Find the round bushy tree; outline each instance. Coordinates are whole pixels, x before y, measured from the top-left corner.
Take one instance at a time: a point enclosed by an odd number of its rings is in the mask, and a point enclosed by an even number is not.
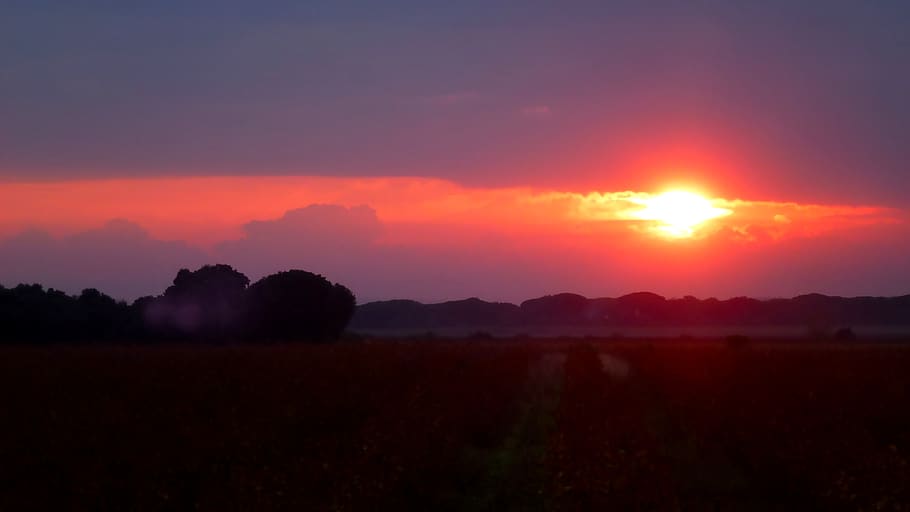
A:
[[[204,266],[194,271],[182,268],[175,278],[172,286],[167,289],[162,297],[147,305],[146,316],[167,328],[173,329],[181,335],[207,339],[229,339],[235,337],[240,326],[244,296],[249,280],[246,276],[228,265],[219,264]]]
[[[356,303],[353,293],[347,288],[339,284],[333,284],[322,276],[301,270],[290,270],[268,276],[250,286],[247,291],[247,308],[248,336],[255,341],[306,341],[317,342],[338,339],[353,315]]]

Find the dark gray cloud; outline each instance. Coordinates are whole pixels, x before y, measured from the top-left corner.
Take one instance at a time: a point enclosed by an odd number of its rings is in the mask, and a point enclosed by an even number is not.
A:
[[[904,100],[910,85],[910,2],[775,1],[753,2],[522,2],[467,0],[459,2],[373,1],[244,2],[220,1],[130,3],[33,0],[4,2],[0,25],[0,178],[286,173],[365,175],[418,174],[482,184],[596,184],[622,173],[622,152],[662,152],[668,147],[707,147],[707,161],[720,160],[718,168],[704,171],[713,179],[740,178],[766,196],[781,189],[791,196],[906,205],[910,103]],[[559,113],[545,123],[531,123],[514,112],[539,104]],[[668,149],[668,165],[691,165]],[[425,98],[452,108],[426,108]]]

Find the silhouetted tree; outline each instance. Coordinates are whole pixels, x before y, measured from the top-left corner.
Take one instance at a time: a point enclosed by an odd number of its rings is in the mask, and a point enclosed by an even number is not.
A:
[[[75,317],[73,299],[54,289],[45,290],[41,285],[35,284],[27,285],[21,284],[4,292],[2,321],[3,329],[2,337],[8,342],[37,341],[51,341],[55,336],[66,334],[69,338],[72,334],[67,332],[67,323]]]
[[[353,293],[342,285],[332,283],[320,275],[300,270],[293,270],[270,275],[251,285],[247,291],[247,335],[256,341],[295,341],[299,340],[316,342],[338,339],[353,315],[356,303]]]
[[[94,289],[85,290],[79,297],[70,296],[59,290],[45,289],[39,284],[26,285],[22,284],[10,289],[0,288],[0,340],[14,343],[31,342],[108,341],[131,334],[128,330],[129,307],[124,303],[118,302]]]
[[[76,300],[77,314],[75,329],[82,340],[95,341],[110,340],[122,336],[132,336],[130,307],[125,302],[119,302],[95,289],[84,289]]]
[[[228,265],[206,265],[195,271],[181,268],[171,285],[161,297],[151,300],[144,300],[137,306],[143,308],[143,316],[150,328],[156,331],[157,336],[223,340],[235,337],[242,323],[242,318],[244,294],[249,282],[248,278]]]

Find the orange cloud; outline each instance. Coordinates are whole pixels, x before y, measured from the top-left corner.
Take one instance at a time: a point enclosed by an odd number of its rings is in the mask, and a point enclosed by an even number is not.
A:
[[[706,215],[706,220],[694,229],[694,238],[709,237],[719,232],[756,232],[760,230],[769,234],[765,239],[778,239],[788,236],[812,236],[840,229],[866,225],[900,223],[906,216],[904,212],[884,207],[868,206],[802,204],[794,202],[752,201],[737,199],[712,198],[707,200],[703,209],[712,209],[716,214]],[[642,207],[654,201],[660,195],[644,192],[623,191],[619,192],[591,192],[586,194],[565,192],[553,192],[530,195],[525,200],[537,206],[548,205],[563,213],[566,218],[578,222],[625,223],[633,230],[661,234],[660,220],[642,214]],[[755,241],[756,237],[742,237],[741,241]]]
[[[308,177],[211,177],[95,180],[37,183],[0,183],[0,236],[10,235],[29,227],[40,227],[62,235],[95,226],[114,218],[125,218],[142,224],[155,238],[185,240],[197,245],[208,246],[245,235],[242,227],[252,220],[278,219],[288,211],[312,204],[368,205],[385,225],[412,226],[411,233],[432,231],[432,226],[460,226],[462,230],[498,230],[555,235],[620,229],[651,236],[656,221],[634,215],[655,195],[642,191],[580,192],[544,190],[523,187],[501,188],[470,188],[440,179],[408,177],[348,178]],[[792,236],[813,236],[843,228],[903,222],[905,212],[874,206],[828,205],[734,199],[708,198],[712,208],[729,210],[730,214],[704,221],[693,233],[695,239],[720,235],[743,242],[779,239]],[[386,236],[404,241],[393,228]]]

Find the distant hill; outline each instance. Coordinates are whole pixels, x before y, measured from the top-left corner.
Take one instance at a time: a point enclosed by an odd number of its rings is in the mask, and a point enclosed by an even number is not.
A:
[[[362,305],[357,308],[351,327],[379,328],[383,329],[414,328],[430,329],[469,325],[516,325],[522,322],[522,312],[519,306],[509,303],[486,302],[476,298],[432,304],[425,304],[410,300],[395,300],[374,302]]]
[[[714,298],[700,299],[691,296],[669,299],[653,293],[639,292],[615,298],[587,298],[578,294],[564,293],[527,300],[519,304],[488,302],[475,298],[431,304],[407,300],[380,301],[359,305],[349,328],[356,330],[387,329],[429,330],[461,326],[527,328],[546,326],[821,326],[848,325],[910,326],[910,295],[895,297],[843,297],[809,294],[787,299],[761,300],[743,297],[720,300]]]

